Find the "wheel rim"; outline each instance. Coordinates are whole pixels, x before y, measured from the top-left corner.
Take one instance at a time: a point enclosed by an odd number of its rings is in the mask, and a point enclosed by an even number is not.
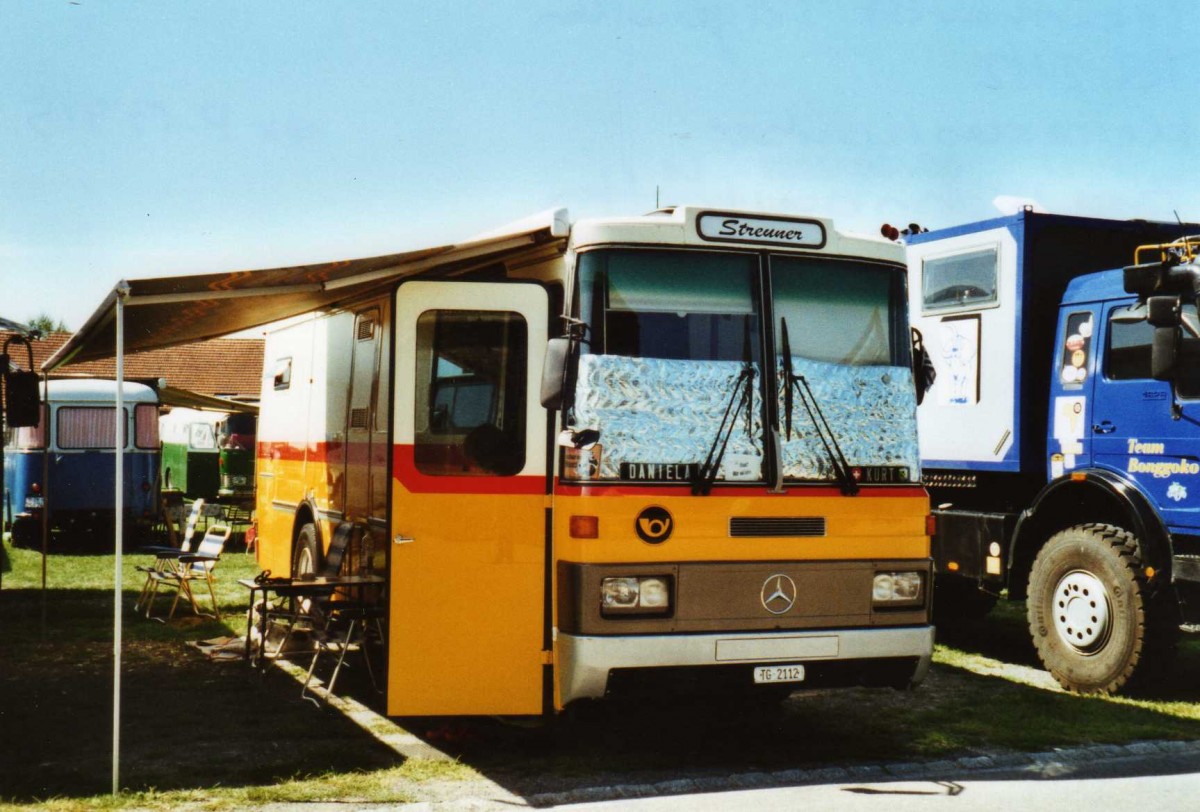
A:
[[[1095,652],[1106,644],[1111,628],[1111,606],[1107,590],[1101,580],[1091,573],[1083,570],[1075,570],[1066,574],[1057,584],[1053,601],[1054,623],[1057,632],[1062,640],[1073,649],[1086,654]]]
[[[297,559],[295,577],[311,575],[315,572],[315,567],[311,551],[306,547],[301,549]]]

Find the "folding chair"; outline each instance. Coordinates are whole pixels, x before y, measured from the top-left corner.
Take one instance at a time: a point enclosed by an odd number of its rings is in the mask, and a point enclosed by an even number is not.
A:
[[[337,660],[324,690],[326,701],[333,694],[337,679],[346,659],[347,653],[353,649],[361,652],[373,689],[380,691],[368,649],[368,632],[372,627],[381,642],[384,636],[382,621],[383,617],[383,607],[357,604],[349,604],[344,608],[338,608],[339,601],[328,605],[330,611],[324,628],[315,630],[313,636],[315,648],[300,695],[318,705],[318,700],[309,694],[309,687],[322,654],[337,654]],[[334,629],[335,622],[350,620],[344,629]]]
[[[322,654],[337,654],[337,660],[325,691],[326,697],[332,695],[339,673],[345,663],[347,653],[355,649],[360,650],[373,686],[379,689],[367,647],[367,631],[373,627],[379,640],[383,640],[383,608],[377,604],[354,600],[336,599],[331,598],[314,601],[306,616],[312,625],[309,631],[315,647],[302,691],[302,697],[318,702],[307,693]],[[331,555],[326,556],[326,566],[321,572],[326,577],[336,577],[340,572],[342,559],[355,532],[366,533],[371,532],[360,525],[345,523],[338,527],[331,545]],[[332,554],[336,546],[336,556]]]
[[[220,621],[219,607],[215,594],[213,571],[231,534],[231,527],[227,525],[211,525],[198,545],[196,551],[180,555],[176,566],[149,575],[159,584],[175,588],[177,592],[166,620],[172,619],[181,599],[186,596],[195,615],[202,615],[192,585],[192,581],[204,581],[209,591],[214,617]],[[147,617],[151,616],[147,607]]]
[[[177,568],[178,559],[181,555],[191,552],[191,545],[195,536],[198,523],[203,511],[204,500],[200,498],[194,501],[181,534],[181,542],[179,546],[149,546],[140,548],[139,552],[155,554],[155,561],[150,564],[137,565],[135,569],[146,574],[144,585],[135,604],[135,611],[145,611],[147,618],[160,581],[155,577],[155,573],[160,573]],[[170,518],[166,516],[169,535],[173,540],[176,534]]]
[[[314,619],[314,614],[321,615],[319,604],[315,598],[293,598],[286,599],[286,608],[281,607],[266,609],[267,615],[264,628],[268,637],[273,626],[286,626],[286,631],[274,653],[268,656],[277,657],[283,652],[298,626],[300,631],[311,632],[323,624],[321,617]],[[325,556],[321,570],[309,577],[334,578],[340,574],[347,549],[355,531],[355,525],[350,522],[343,522],[336,528]],[[265,638],[261,643],[263,653],[267,652],[267,642]],[[293,580],[302,581],[302,577]]]

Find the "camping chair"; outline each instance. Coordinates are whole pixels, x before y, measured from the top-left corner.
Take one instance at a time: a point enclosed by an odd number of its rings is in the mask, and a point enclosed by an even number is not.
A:
[[[324,689],[326,701],[333,694],[337,679],[346,659],[347,653],[353,649],[361,652],[373,688],[378,692],[379,688],[368,648],[368,632],[373,628],[378,640],[383,641],[383,607],[338,601],[328,604],[328,618],[324,627],[313,631],[314,651],[300,696],[320,706],[318,700],[309,694],[309,686],[314,676],[319,660],[323,654],[337,655],[337,659],[330,677]],[[335,626],[339,621],[350,621],[344,629]]]
[[[196,551],[181,554],[175,566],[150,575],[159,584],[175,588],[177,592],[166,620],[172,619],[181,599],[186,596],[195,615],[205,615],[199,608],[192,585],[193,581],[204,581],[209,591],[215,619],[220,620],[219,606],[215,594],[213,571],[231,534],[231,527],[227,525],[211,525],[198,545]],[[150,611],[147,607],[147,618]]]
[[[155,562],[137,565],[136,569],[146,574],[146,579],[135,606],[135,611],[145,611],[147,618],[160,581],[155,577],[155,573],[160,573],[177,568],[179,557],[191,551],[191,547],[204,506],[204,500],[200,498],[194,501],[181,534],[181,542],[179,546],[149,546],[140,548],[139,552],[155,554]],[[165,517],[169,535],[173,541],[177,535],[169,515]]]
[[[296,630],[311,632],[326,621],[321,606],[321,602],[314,598],[288,598],[285,606],[266,609],[267,614],[265,626],[266,634],[261,644],[263,654],[267,653],[267,639],[273,626],[286,626],[286,631],[278,646],[270,656],[276,657],[282,653]],[[347,549],[354,534],[355,526],[352,522],[342,522],[335,530],[319,573],[308,574],[307,578],[336,578],[340,574]],[[298,575],[293,580],[304,581],[306,575]]]

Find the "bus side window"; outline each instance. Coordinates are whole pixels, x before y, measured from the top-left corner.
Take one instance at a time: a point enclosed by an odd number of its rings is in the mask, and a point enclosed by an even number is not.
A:
[[[157,449],[159,445],[159,408],[157,404],[138,404],[135,408],[135,444],[138,449]]]
[[[522,316],[512,312],[461,311],[428,311],[418,318],[417,331],[416,425],[414,456],[417,469],[428,475],[509,476],[519,473],[525,466],[525,404],[527,356],[527,328]]]

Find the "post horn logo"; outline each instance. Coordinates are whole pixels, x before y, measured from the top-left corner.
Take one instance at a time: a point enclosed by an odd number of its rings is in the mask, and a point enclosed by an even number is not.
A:
[[[673,529],[673,521],[671,515],[666,509],[656,506],[644,508],[639,514],[635,522],[635,530],[638,536],[645,542],[652,544],[662,543],[670,537]]]
[[[764,608],[772,614],[777,615],[785,614],[794,606],[797,595],[797,589],[795,583],[789,576],[782,574],[773,574],[766,579],[760,591],[760,600]]]

